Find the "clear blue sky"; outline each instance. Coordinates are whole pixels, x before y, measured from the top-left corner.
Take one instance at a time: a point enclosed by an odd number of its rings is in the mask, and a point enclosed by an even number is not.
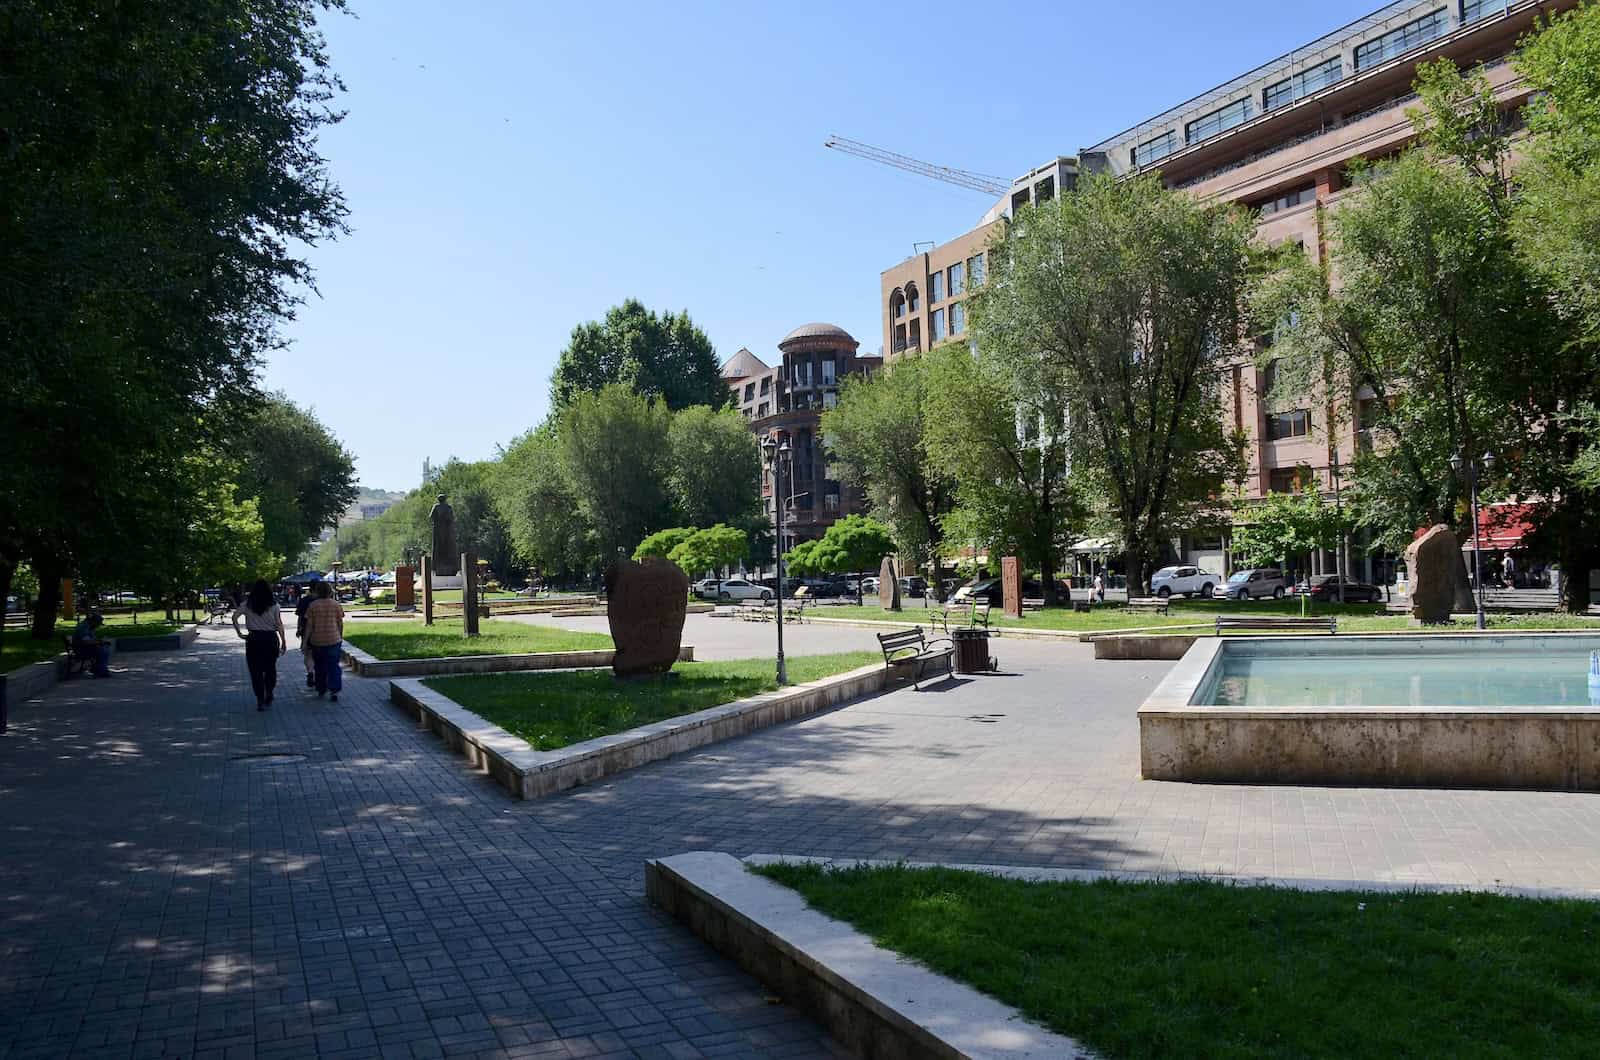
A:
[[[423,457],[481,459],[545,417],[550,372],[573,327],[632,295],[655,309],[687,309],[724,358],[744,345],[770,362],[777,340],[797,324],[820,319],[846,327],[870,354],[881,346],[878,277],[922,240],[944,241],[970,228],[991,204],[987,197],[822,148],[830,131],[931,161],[1008,177],[1093,143],[1370,11],[1375,0],[1336,0],[1311,17],[1279,0],[1203,5],[1167,0],[1125,4],[821,3],[425,3],[420,0],[352,0],[356,16],[331,16],[324,25],[334,66],[347,83],[345,123],[324,132],[322,148],[350,206],[350,235],[311,252],[320,290],[284,330],[292,344],[269,359],[266,384],[312,406],[357,456],[363,484],[402,491],[418,485]]]

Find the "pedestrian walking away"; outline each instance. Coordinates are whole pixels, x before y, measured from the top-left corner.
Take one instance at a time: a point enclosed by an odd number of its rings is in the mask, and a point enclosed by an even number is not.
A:
[[[314,585],[299,591],[296,607],[297,625],[296,633],[299,644],[304,670],[306,687],[310,689],[315,687],[314,674],[314,661],[309,641],[305,639],[304,625],[306,612],[315,598],[313,591]]]
[[[1092,598],[1097,602],[1103,604],[1105,600],[1105,581],[1102,573],[1097,571],[1094,576],[1092,590]]]
[[[337,600],[332,598],[328,583],[324,581],[315,584],[315,598],[306,611],[302,633],[303,643],[309,644],[314,667],[314,685],[318,698],[330,692],[332,701],[337,702],[342,686],[341,654],[344,613]]]
[[[279,606],[274,598],[270,587],[265,580],[256,580],[248,593],[244,607],[235,612],[234,621],[235,631],[245,642],[247,668],[258,711],[264,710],[273,700],[277,677],[277,660],[287,649],[286,636]]]

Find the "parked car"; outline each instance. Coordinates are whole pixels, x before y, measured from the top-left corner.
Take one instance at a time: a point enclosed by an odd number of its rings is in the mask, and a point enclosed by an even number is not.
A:
[[[774,596],[772,589],[743,578],[721,579],[716,588],[716,599],[723,601],[746,600],[750,599],[771,600]]]
[[[1222,581],[1220,575],[1189,565],[1175,565],[1161,568],[1151,576],[1151,590],[1153,595],[1164,598],[1174,595],[1208,598],[1212,597],[1215,589]]]
[[[1281,570],[1274,568],[1249,568],[1233,572],[1226,584],[1226,598],[1242,600],[1268,598],[1281,599],[1286,595],[1287,583]]]
[[[877,595],[880,585],[880,579],[876,576],[861,578],[860,591],[863,595]]]
[[[722,579],[708,578],[695,582],[691,587],[692,594],[696,597],[703,599],[715,599],[717,592],[717,588]]]
[[[1339,589],[1340,575],[1330,575],[1313,576],[1309,582],[1295,587],[1295,591],[1319,602],[1338,601],[1340,596]],[[1349,578],[1344,580],[1344,602],[1381,603],[1384,599],[1384,590],[1380,587]]]
[[[958,588],[952,596],[953,602],[962,603],[975,598],[979,603],[987,603],[995,607],[1003,607],[1004,597],[1002,580],[998,578],[983,578]],[[1022,586],[1022,598],[1037,600],[1043,598],[1043,586],[1041,582],[1031,579],[1024,579]]]
[[[801,588],[805,588],[805,595],[814,598],[835,598],[845,595],[846,591],[843,582],[837,579],[821,577],[810,577],[800,579],[800,584],[796,587],[796,591]]]
[[[908,576],[899,578],[901,597],[909,597],[920,598],[925,596],[927,591],[927,584],[925,579],[919,576]]]

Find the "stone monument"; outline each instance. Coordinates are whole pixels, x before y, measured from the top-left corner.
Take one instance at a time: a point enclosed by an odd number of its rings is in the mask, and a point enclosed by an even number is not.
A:
[[[901,610],[900,587],[893,557],[884,556],[880,568],[878,597],[880,606],[885,610],[896,611]]]
[[[431,573],[445,577],[453,577],[458,574],[459,552],[457,551],[454,513],[444,494],[440,493],[429,514],[431,530],[433,569]]]
[[[414,611],[416,605],[415,596],[414,569],[409,565],[399,565],[394,568],[395,578],[395,611]]]
[[[1019,619],[1023,617],[1023,595],[1021,566],[1017,556],[1004,556],[1001,563],[1001,574],[1003,610],[1006,615]]]
[[[1459,544],[1447,526],[1438,524],[1429,529],[1406,549],[1405,558],[1410,577],[1410,604],[1412,617],[1426,625],[1448,622],[1456,599],[1456,586],[1464,566]]]
[[[618,678],[670,672],[680,653],[688,599],[689,579],[675,563],[661,557],[647,557],[641,562],[621,559],[609,569],[606,577],[608,622],[615,647],[613,669]]]

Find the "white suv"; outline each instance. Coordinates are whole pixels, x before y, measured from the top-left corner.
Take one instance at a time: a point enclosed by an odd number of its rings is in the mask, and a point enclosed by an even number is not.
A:
[[[1161,568],[1151,578],[1151,590],[1153,595],[1164,598],[1176,594],[1209,598],[1222,580],[1218,575],[1193,566],[1178,565]]]

